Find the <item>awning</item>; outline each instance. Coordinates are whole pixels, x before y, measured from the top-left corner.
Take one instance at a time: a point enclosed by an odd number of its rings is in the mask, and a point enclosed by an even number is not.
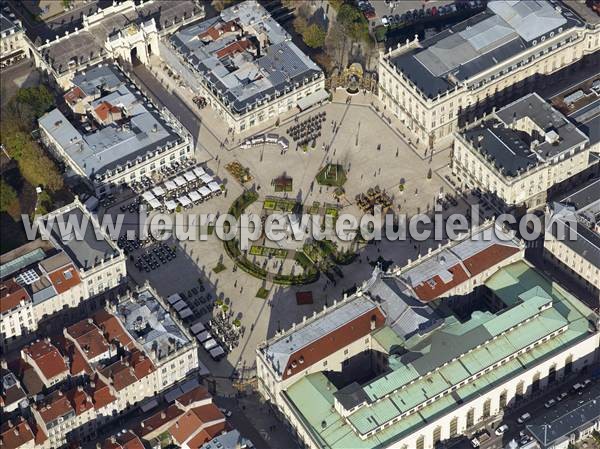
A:
[[[142,197],[146,202],[150,202],[153,199],[155,199],[154,195],[149,191],[145,191],[142,195]]]
[[[173,181],[169,180],[164,183],[164,185],[168,192],[169,191],[173,190],[177,188],[176,184]]]
[[[161,203],[158,199],[154,198],[153,198],[147,203],[154,209],[158,209],[161,207]]]
[[[177,311],[179,311],[184,309],[188,306],[187,305],[185,301],[181,300],[172,305],[172,307]]]
[[[152,189],[152,193],[157,197],[159,197],[164,196],[165,192],[165,191],[162,187],[158,186]]]
[[[202,322],[197,322],[190,327],[190,331],[195,335],[201,332],[207,330]]]
[[[191,171],[189,171],[183,174],[184,178],[189,182],[193,181],[198,177]]]
[[[200,177],[206,173],[204,169],[203,168],[198,166],[193,169],[193,172],[197,175],[195,176]]]
[[[177,199],[177,201],[184,207],[186,207],[191,204],[191,200],[185,195],[182,196]]]
[[[213,177],[208,174],[205,173],[204,175],[200,176],[200,179],[203,183],[207,184],[213,181]]]
[[[187,308],[178,313],[181,319],[185,319],[193,315],[193,313],[191,309]]]
[[[187,184],[186,180],[181,176],[179,176],[173,179],[173,180],[177,187],[181,187]]]
[[[215,181],[211,182],[206,186],[210,189],[210,191],[213,193],[220,191],[221,189],[217,182],[213,182]]]
[[[315,105],[328,99],[330,94],[324,89],[320,89],[297,101],[297,105],[300,110],[303,111]]]
[[[196,201],[200,201],[202,198],[202,196],[196,191],[190,191],[188,195],[191,201],[196,202]]]
[[[167,302],[171,305],[175,304],[176,303],[182,299],[180,295],[178,293],[174,293],[176,294],[173,294],[167,298]]]
[[[207,331],[205,331],[207,330],[199,332],[196,336],[197,340],[201,343],[202,343],[212,338],[211,334]]]
[[[165,207],[170,211],[175,210],[177,206],[175,202],[173,200],[169,200],[165,202]]]
[[[207,197],[211,195],[211,192],[209,188],[205,186],[202,186],[198,191],[203,197]]]

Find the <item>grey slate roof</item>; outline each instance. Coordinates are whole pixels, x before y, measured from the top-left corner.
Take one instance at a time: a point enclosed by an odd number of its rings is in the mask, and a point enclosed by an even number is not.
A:
[[[542,448],[553,447],[563,441],[568,440],[570,434],[579,430],[585,429],[591,426],[595,420],[600,419],[600,385],[597,384],[592,386],[580,396],[576,396],[566,401],[557,404],[553,409],[546,411],[542,417],[536,417],[532,424],[526,425],[529,431],[540,444]]]
[[[224,100],[237,113],[243,113],[261,99],[283,92],[287,88],[293,88],[295,84],[322,75],[322,70],[292,42],[288,34],[268,13],[260,4],[253,0],[249,0],[223,10],[219,16],[182,29],[171,37],[170,41],[182,59],[200,73],[215,92],[219,91]],[[216,52],[246,37],[226,33],[215,40],[203,41],[197,36],[212,27],[233,20],[249,35],[259,33],[267,45],[259,44],[260,50],[256,56],[247,51],[230,56],[219,58]],[[250,40],[254,44],[255,40],[252,36]]]
[[[95,266],[103,259],[118,255],[118,251],[103,238],[98,239],[92,225],[85,226],[85,231],[78,233],[75,225],[70,233],[62,235],[61,229],[66,230],[59,225],[60,220],[66,224],[70,219],[72,223],[84,223],[84,214],[82,210],[78,208],[74,208],[68,212],[58,216],[55,220],[52,226],[52,234],[62,248],[77,265],[78,267],[86,270]],[[86,215],[85,220],[90,220]]]
[[[396,66],[428,97],[432,97],[453,87],[453,82],[449,79],[450,75],[460,81],[465,80],[516,55],[531,46],[544,36],[561,29],[565,30],[582,22],[571,13],[559,12],[549,0],[495,0],[489,2],[487,10],[456,25],[431,38],[421,42],[421,48],[392,58],[391,63]]]
[[[489,158],[491,164],[500,172],[509,177],[516,177],[521,171],[525,171],[582,145],[587,145],[589,141],[586,135],[582,132],[536,93],[532,93],[496,111],[494,118],[488,120],[477,126],[463,131],[463,136],[470,141],[473,147]],[[520,123],[524,119],[532,121],[538,128],[538,135],[531,135],[521,130]],[[547,137],[556,132],[558,136],[558,141],[548,141]],[[537,144],[533,145],[536,140]]]
[[[75,127],[59,109],[52,110],[39,119],[39,126],[51,135],[74,162],[88,177],[93,178],[127,163],[156,150],[157,147],[172,143],[178,142],[181,138],[137,91],[133,85],[128,83],[114,66],[104,66],[93,68],[74,77],[74,83],[89,95],[110,92],[94,101],[93,108],[105,100],[113,105],[125,108],[128,126],[124,127],[114,122],[97,130],[88,133]]]
[[[19,27],[16,24],[7,17],[1,13],[0,14],[0,32],[3,33],[9,33],[13,30],[15,30]]]

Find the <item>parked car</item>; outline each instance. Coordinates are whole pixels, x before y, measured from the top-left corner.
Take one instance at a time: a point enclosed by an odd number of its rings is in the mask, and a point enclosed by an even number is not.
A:
[[[553,399],[549,399],[544,405],[545,408],[549,408],[553,407],[556,403],[557,402]]]
[[[563,400],[563,399],[567,397],[567,393],[565,392],[560,393],[556,398],[556,401],[559,402]]]
[[[498,436],[500,436],[504,434],[508,429],[509,428],[507,424],[503,424],[495,430],[495,434]]]
[[[226,417],[230,417],[232,416],[232,412],[230,410],[223,408],[219,408],[219,409]]]
[[[517,421],[519,424],[523,424],[524,423],[530,419],[531,419],[531,414],[527,412],[527,413],[522,414],[517,420]]]

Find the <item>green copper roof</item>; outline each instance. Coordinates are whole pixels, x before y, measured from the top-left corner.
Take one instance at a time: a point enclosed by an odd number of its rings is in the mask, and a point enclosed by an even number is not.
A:
[[[333,394],[337,389],[319,372],[298,381],[287,390],[287,395],[311,430],[315,439],[324,448],[347,449],[376,448],[390,444],[458,406],[457,401],[467,402],[526,368],[533,366],[554,353],[574,344],[589,335],[588,317],[592,312],[574,297],[542,276],[524,262],[518,262],[502,269],[485,283],[508,307],[495,315],[489,312],[475,312],[469,321],[462,324],[451,316],[444,325],[426,337],[412,338],[404,344],[407,353],[391,364],[395,369],[363,386],[364,391],[371,401],[371,405],[360,407],[345,420],[335,409]],[[557,331],[561,332],[520,355],[498,365],[499,361]],[[387,330],[376,332],[376,339],[385,348],[397,343]],[[449,389],[477,373],[477,378],[448,394]],[[400,419],[400,415],[421,404],[419,409]],[[464,351],[456,360],[451,360],[457,350]],[[376,433],[362,440],[356,430],[362,434]],[[422,371],[431,367],[431,374]],[[402,362],[406,355],[412,356]],[[386,427],[377,429],[386,422]]]

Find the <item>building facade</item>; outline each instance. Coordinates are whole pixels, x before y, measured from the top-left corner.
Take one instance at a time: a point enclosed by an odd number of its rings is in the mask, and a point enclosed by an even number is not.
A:
[[[456,133],[452,155],[452,171],[463,189],[477,189],[491,195],[501,208],[523,207],[530,209],[544,207],[548,192],[586,170],[590,164],[589,138],[565,117],[534,92],[500,109],[473,126]]]
[[[30,56],[30,46],[21,25],[20,21],[8,17],[0,12],[0,23],[1,27],[0,34],[0,67],[4,68]]]
[[[464,433],[481,421],[497,415],[571,373],[591,366],[597,359],[599,336],[597,325],[598,316],[567,292],[544,277],[524,261],[518,261],[498,270],[470,295],[478,295],[478,303],[490,301],[490,309],[485,311],[472,309],[469,319],[450,316],[440,319],[434,302],[426,304],[431,310],[425,313],[423,304],[415,303],[385,277],[375,282],[386,284],[377,286],[368,281],[357,293],[310,319],[272,338],[257,349],[257,372],[261,394],[276,407],[300,442],[309,448],[364,447],[422,449],[433,448],[438,442]],[[407,317],[404,321],[394,314],[394,308],[403,303]],[[423,317],[415,332],[405,332],[415,317]],[[547,319],[555,320],[549,328]]]
[[[324,89],[325,78],[321,69],[291,41],[291,37],[270,15],[263,6],[253,0],[249,0],[223,10],[219,16],[180,30],[169,39],[167,49],[169,53],[161,56],[180,73],[197,95],[204,97],[217,114],[229,127],[231,131],[239,133],[261,125],[295,109],[300,101],[318,103],[329,97]]]
[[[379,99],[387,111],[404,123],[413,142],[419,141],[430,147],[450,143],[451,134],[461,128],[461,118],[477,110],[479,116],[523,92],[531,91],[538,77],[549,75],[594,53],[600,48],[600,24],[587,23],[562,3],[546,0],[512,2],[501,0],[489,1],[487,10],[423,42],[416,39],[380,54],[379,65]]]

